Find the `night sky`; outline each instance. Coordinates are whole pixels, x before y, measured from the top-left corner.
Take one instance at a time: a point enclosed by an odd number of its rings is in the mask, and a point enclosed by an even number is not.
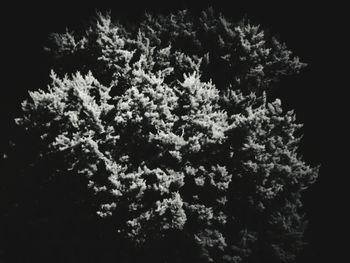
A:
[[[254,23],[260,24],[275,34],[304,62],[309,66],[298,75],[284,79],[280,84],[278,95],[286,109],[295,109],[298,121],[304,124],[303,132],[304,136],[300,150],[306,161],[311,164],[321,164],[319,179],[304,195],[305,210],[310,224],[305,236],[310,243],[304,257],[305,262],[313,262],[326,257],[337,263],[336,257],[340,254],[342,246],[342,229],[344,225],[344,214],[350,206],[345,201],[346,172],[341,167],[344,159],[349,155],[346,150],[344,126],[350,117],[345,116],[346,79],[348,75],[345,60],[345,45],[344,40],[349,30],[345,28],[344,8],[333,2],[330,7],[326,4],[296,3],[292,1],[278,1],[258,4],[250,2],[233,1],[199,1],[199,5],[189,1],[146,1],[141,2],[129,1],[115,1],[109,6],[64,3],[60,1],[46,3],[42,6],[13,4],[7,7],[2,6],[1,40],[2,50],[1,61],[2,65],[1,70],[2,87],[1,94],[1,115],[3,136],[0,145],[4,148],[10,136],[14,118],[19,113],[20,103],[27,95],[27,91],[46,87],[50,70],[47,57],[43,49],[47,41],[48,34],[52,32],[62,32],[66,28],[79,28],[98,10],[112,10],[112,16],[123,21],[138,21],[146,9],[153,13],[159,12],[168,13],[180,8],[188,8],[196,13],[210,5],[230,19],[237,21],[245,15]]]

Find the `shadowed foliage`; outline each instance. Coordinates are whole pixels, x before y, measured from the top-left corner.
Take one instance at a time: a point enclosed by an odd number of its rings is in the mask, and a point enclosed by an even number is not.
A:
[[[283,76],[296,74],[305,66],[279,41],[245,19],[234,23],[208,8],[196,19],[187,10],[164,16],[146,15],[140,24],[132,27],[113,22],[110,15],[98,13],[86,30],[79,32],[68,32],[51,34],[51,43],[46,49],[52,57],[54,70],[51,75],[51,84],[45,89],[30,92],[30,97],[22,103],[23,115],[16,120],[25,135],[18,151],[28,155],[19,173],[35,187],[37,205],[46,215],[28,215],[36,229],[46,219],[42,226],[55,235],[55,226],[69,225],[68,230],[60,234],[91,240],[89,246],[101,245],[86,254],[77,252],[77,260],[104,260],[115,257],[121,262],[137,262],[148,259],[158,262],[291,262],[304,246],[303,237],[306,221],[302,212],[301,193],[315,181],[319,169],[307,165],[297,153],[301,125],[296,122],[294,113],[283,111],[280,99],[271,99],[270,92]],[[43,240],[51,239],[44,235]]]

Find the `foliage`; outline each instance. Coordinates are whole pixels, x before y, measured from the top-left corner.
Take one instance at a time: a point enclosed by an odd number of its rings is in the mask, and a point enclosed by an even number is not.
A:
[[[96,213],[120,239],[125,240],[137,248],[158,252],[152,255],[154,261],[169,262],[186,262],[190,257],[196,262],[290,262],[304,245],[303,234],[306,223],[301,212],[301,193],[317,178],[317,169],[307,165],[297,153],[300,125],[296,123],[294,113],[283,111],[280,100],[269,99],[269,89],[283,76],[297,73],[304,65],[280,42],[246,20],[234,23],[208,9],[195,19],[185,10],[166,16],[147,15],[137,28],[128,28],[112,21],[110,15],[98,14],[86,31],[80,33],[68,32],[51,35],[52,43],[47,49],[56,61],[48,89],[30,92],[30,98],[22,103],[23,116],[17,119],[17,123],[41,139],[40,156],[59,156],[60,161],[52,172],[56,176],[85,177],[96,206]],[[167,253],[156,250],[162,246]],[[63,73],[73,73],[70,78]]]

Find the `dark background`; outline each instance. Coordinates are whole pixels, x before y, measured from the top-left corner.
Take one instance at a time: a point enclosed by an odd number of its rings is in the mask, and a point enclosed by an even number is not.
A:
[[[300,262],[314,262],[327,259],[336,262],[347,240],[343,241],[345,221],[344,216],[349,207],[345,202],[346,171],[341,168],[346,156],[345,137],[345,126],[349,118],[345,116],[346,83],[348,67],[345,62],[346,47],[345,40],[347,34],[345,8],[333,1],[329,4],[298,3],[294,1],[257,2],[229,1],[197,1],[201,3],[186,1],[139,1],[115,1],[107,6],[83,3],[55,1],[41,5],[13,3],[1,8],[1,75],[1,128],[2,132],[1,143],[1,153],[5,149],[13,127],[13,120],[20,112],[20,103],[27,95],[27,91],[46,87],[50,70],[47,57],[43,49],[47,41],[48,34],[52,32],[61,32],[66,28],[78,28],[94,14],[96,9],[103,11],[111,9],[113,17],[126,21],[138,21],[146,9],[153,13],[161,12],[166,13],[181,8],[190,8],[194,13],[210,5],[217,11],[223,13],[226,17],[236,21],[246,15],[251,21],[271,30],[275,34],[304,62],[308,63],[308,67],[298,76],[286,78],[281,82],[278,93],[285,108],[295,109],[298,121],[304,124],[303,132],[304,136],[300,150],[307,162],[313,164],[321,164],[319,179],[304,195],[305,210],[310,223],[305,237],[311,244],[300,258]],[[6,181],[0,191],[5,191]]]

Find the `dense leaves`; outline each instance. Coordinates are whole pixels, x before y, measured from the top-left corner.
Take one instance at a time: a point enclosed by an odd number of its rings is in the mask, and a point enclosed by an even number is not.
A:
[[[18,124],[38,137],[42,146],[38,151],[39,156],[57,156],[60,161],[54,163],[49,175],[86,178],[86,186],[94,197],[91,206],[100,218],[100,224],[106,224],[119,240],[125,240],[137,249],[155,251],[162,246],[167,253],[159,251],[152,255],[153,261],[168,262],[255,262],[290,262],[304,245],[302,237],[306,223],[301,212],[301,193],[317,178],[317,169],[307,165],[297,153],[300,125],[296,123],[294,113],[282,110],[280,99],[270,100],[268,91],[282,76],[297,73],[304,65],[280,42],[246,20],[235,23],[215,14],[210,8],[195,19],[186,11],[164,16],[147,15],[137,28],[128,28],[112,21],[110,15],[99,14],[88,29],[80,33],[68,32],[51,35],[52,43],[47,49],[56,61],[48,89],[30,92],[30,98],[23,103],[23,116],[17,119]]]

